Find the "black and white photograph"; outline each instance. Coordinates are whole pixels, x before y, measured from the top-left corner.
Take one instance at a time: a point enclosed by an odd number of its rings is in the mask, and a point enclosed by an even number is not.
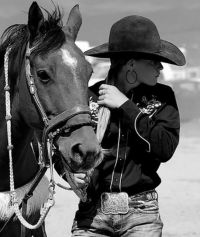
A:
[[[194,0],[72,0],[0,0],[0,237],[162,237],[200,237],[200,93],[200,0]]]

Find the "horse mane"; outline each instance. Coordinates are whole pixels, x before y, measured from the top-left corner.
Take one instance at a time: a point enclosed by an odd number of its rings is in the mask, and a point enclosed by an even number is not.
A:
[[[43,8],[44,12],[46,13],[46,17],[43,22],[40,28],[40,32],[32,44],[37,46],[36,47],[33,54],[44,54],[50,51],[58,48],[62,46],[65,41],[65,35],[62,29],[63,25],[62,20],[62,15],[60,10],[58,6],[55,6],[53,13],[48,12],[47,10]],[[16,24],[7,28],[3,33],[1,37],[0,50],[0,75],[2,71],[4,63],[4,55],[8,46],[12,48],[11,55],[15,54],[19,55],[18,65],[21,66],[23,56],[24,58],[25,48],[27,44],[30,39],[30,35],[28,25],[22,24]]]

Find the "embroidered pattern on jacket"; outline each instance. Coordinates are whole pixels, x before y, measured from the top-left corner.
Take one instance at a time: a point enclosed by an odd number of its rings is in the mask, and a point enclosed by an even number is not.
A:
[[[142,101],[136,104],[140,110],[143,114],[148,114],[150,117],[153,116],[153,115],[162,104],[157,98],[155,95],[151,95],[151,99],[149,101],[146,96],[143,96],[141,100]]]
[[[94,101],[92,97],[90,97],[89,100],[89,106],[91,114],[92,123],[95,129],[96,129],[98,122],[98,115],[99,107],[98,103]]]

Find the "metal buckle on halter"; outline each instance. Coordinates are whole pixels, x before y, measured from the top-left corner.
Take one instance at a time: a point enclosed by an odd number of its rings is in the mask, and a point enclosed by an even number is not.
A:
[[[129,210],[129,200],[128,195],[126,192],[114,193],[109,193],[105,192],[101,194],[101,211],[105,214],[127,214]]]

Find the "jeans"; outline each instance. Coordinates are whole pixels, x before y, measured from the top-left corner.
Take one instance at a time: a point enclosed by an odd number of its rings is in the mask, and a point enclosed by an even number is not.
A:
[[[101,212],[100,201],[96,204],[92,203],[83,203],[79,205],[79,209],[76,214],[72,228],[72,237],[78,236],[91,237],[162,237],[162,232],[163,224],[160,217],[158,203],[157,199],[151,200],[147,200],[143,201],[137,200],[137,202],[129,199],[129,210],[127,214],[105,214]]]

